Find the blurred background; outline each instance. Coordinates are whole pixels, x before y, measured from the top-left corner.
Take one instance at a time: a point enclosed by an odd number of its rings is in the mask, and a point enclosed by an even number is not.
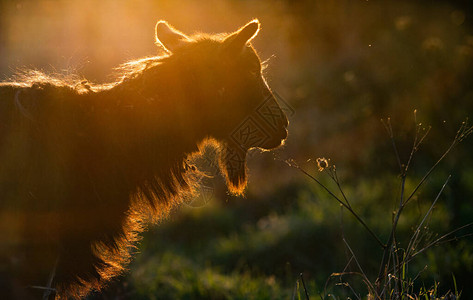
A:
[[[262,23],[262,29],[253,43],[263,60],[269,60],[265,75],[271,87],[287,105],[290,122],[289,137],[285,147],[275,152],[249,154],[250,181],[245,199],[229,196],[219,174],[203,183],[199,198],[191,199],[161,224],[151,227],[136,250],[137,254],[127,273],[110,285],[103,295],[94,295],[90,298],[130,299],[291,299],[298,276],[302,272],[311,298],[333,294],[341,298],[354,297],[352,291],[331,273],[357,270],[342,239],[346,239],[370,280],[375,281],[383,251],[363,228],[313,181],[284,162],[293,159],[334,191],[336,187],[325,172],[319,172],[314,162],[317,157],[326,157],[335,165],[345,193],[358,213],[384,242],[388,239],[393,214],[399,199],[399,166],[388,135],[380,120],[390,118],[401,162],[407,162],[414,138],[416,124],[431,131],[415,156],[408,174],[407,190],[411,191],[451,143],[461,123],[473,115],[473,43],[472,10],[467,1],[251,1],[224,0],[196,1],[39,0],[35,1],[0,1],[0,80],[6,80],[20,69],[31,68],[54,74],[76,74],[98,84],[109,81],[114,67],[128,60],[162,53],[154,43],[154,26],[161,18],[188,34],[199,32],[231,32],[255,17]],[[400,248],[404,247],[450,173],[453,177],[442,194],[426,227],[425,243],[473,220],[473,136],[461,143],[440,165],[418,192],[400,220],[398,241]],[[416,279],[415,290],[438,283],[443,294],[454,288],[453,275],[466,300],[473,296],[470,284],[473,273],[473,239],[468,236],[431,248],[409,264],[408,273]],[[368,293],[360,278],[347,276],[346,279],[362,298]],[[469,235],[471,229],[457,232],[456,236]]]

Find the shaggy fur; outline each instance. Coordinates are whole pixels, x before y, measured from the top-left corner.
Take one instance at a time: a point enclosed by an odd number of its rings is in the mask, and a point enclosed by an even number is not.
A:
[[[188,37],[161,21],[156,26],[156,42],[167,51],[168,55],[132,61],[122,66],[119,80],[109,84],[95,85],[82,81],[49,77],[43,73],[31,71],[21,75],[15,81],[0,83],[0,289],[5,297],[26,299],[37,295],[30,286],[48,286],[48,276],[53,272],[51,287],[56,288],[56,298],[80,298],[93,290],[100,290],[108,280],[121,272],[129,259],[129,253],[146,222],[159,220],[182,201],[183,194],[191,192],[196,173],[188,171],[186,160],[190,154],[198,152],[201,145],[210,142],[220,149],[219,165],[231,192],[241,195],[246,185],[246,151],[253,147],[269,149],[279,146],[286,137],[287,120],[274,99],[261,74],[261,61],[249,43],[259,30],[259,22],[255,20],[233,33],[226,35],[199,35]]]

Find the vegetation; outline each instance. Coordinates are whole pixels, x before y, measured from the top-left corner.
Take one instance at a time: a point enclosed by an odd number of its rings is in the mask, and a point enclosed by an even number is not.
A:
[[[306,163],[304,168],[292,161],[286,162],[310,179],[308,183],[284,188],[271,197],[251,201],[247,199],[224,204],[213,199],[205,205],[205,209],[188,206],[174,216],[173,220],[149,231],[143,241],[138,258],[132,265],[130,275],[111,290],[138,299],[291,299],[304,299],[310,295],[328,299],[438,299],[459,299],[463,292],[458,288],[456,275],[438,269],[431,259],[445,250],[459,264],[471,265],[471,246],[467,239],[471,235],[473,222],[450,231],[448,224],[447,208],[443,202],[451,175],[447,175],[440,188],[432,178],[445,158],[473,129],[463,122],[451,145],[434,165],[422,176],[407,176],[410,164],[415,162],[415,155],[428,133],[418,126],[408,163],[400,164],[401,175],[385,176],[376,180],[357,179],[357,187],[346,187],[339,179],[335,165],[324,159]],[[386,198],[396,200],[393,216],[384,204]],[[450,266],[443,261],[442,268],[447,267],[449,271],[461,269]],[[393,128],[386,122],[389,135]],[[393,135],[392,142],[396,146]]]

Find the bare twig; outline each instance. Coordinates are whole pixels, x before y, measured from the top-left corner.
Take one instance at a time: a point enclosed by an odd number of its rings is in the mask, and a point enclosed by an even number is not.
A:
[[[403,170],[399,154],[397,148],[394,138],[394,135],[389,116],[386,121],[383,119],[381,119],[381,121],[389,135],[397,160],[399,167],[401,173],[403,173]]]
[[[328,278],[324,286],[324,290],[323,291],[324,295],[327,295],[327,290],[330,280],[335,277],[340,277],[340,281],[343,276],[357,276],[361,277],[363,281],[368,287],[369,290],[369,281],[367,281],[367,279],[362,273],[358,272],[343,272],[339,273],[332,273]],[[345,283],[341,282],[344,285],[348,286],[357,297],[358,297],[351,287],[351,286]],[[355,257],[353,256],[352,256],[351,260]],[[330,294],[329,294],[328,296],[334,296]],[[333,297],[336,299],[338,298]],[[335,284],[338,285],[340,284]]]
[[[336,183],[337,187],[341,194],[347,205],[347,206],[351,208],[351,206],[342,188],[339,180],[338,177],[335,165],[334,164],[331,168],[327,169],[327,172],[334,182]]]
[[[407,248],[405,257],[408,258],[412,250],[414,250],[413,247],[417,240],[422,227],[427,218],[431,213],[439,198],[445,188],[451,177],[451,175],[449,175],[442,187],[438,193],[435,199],[432,203],[429,209],[422,220],[419,224],[414,233],[409,243]]]
[[[360,271],[365,283],[366,283],[371,292],[375,293],[375,295],[377,298],[376,291],[363,270],[356,257],[356,256],[351,248],[345,239],[343,239],[343,241],[350,252],[353,258],[356,263],[358,268]]]
[[[309,300],[309,296],[305,283],[303,276],[303,273],[300,273],[300,278],[302,283],[306,298],[306,300]]]
[[[361,218],[352,208],[333,193],[323,184],[317,179],[305,170],[292,160],[287,160],[286,163],[290,166],[295,168],[302,172],[305,175],[314,181],[324,189],[331,196],[351,213],[357,220],[368,232],[377,242],[383,249],[386,247],[377,236],[368,226]]]
[[[442,155],[423,177],[406,199],[404,197],[406,174],[407,169],[412,160],[413,155],[427,135],[431,128],[418,140],[419,126],[416,123],[416,134],[413,147],[407,165],[403,170],[402,166],[394,139],[394,137],[389,117],[386,123],[383,119],[382,121],[387,131],[393,145],[396,157],[400,166],[401,172],[401,192],[400,196],[399,207],[395,215],[393,222],[391,233],[387,242],[384,250],[379,272],[376,281],[377,291],[381,293],[381,281],[386,277],[388,259],[393,250],[393,241],[395,237],[398,222],[403,210],[419,189],[437,167],[451,151],[456,145],[473,132],[473,126],[468,126],[468,120],[463,122],[457,132],[455,137],[450,145]]]
[[[446,238],[463,229],[473,226],[473,222],[471,222],[460,227],[443,235],[427,245],[418,251],[412,254],[407,262],[408,262],[414,258],[414,257],[432,247],[442,243],[451,241],[459,239],[465,237],[472,236],[473,234],[473,233],[471,233],[463,235],[446,240]]]
[[[417,185],[406,200],[405,203],[406,204],[409,202],[416,193],[421,186],[431,174],[440,163],[450,152],[453,148],[465,138],[472,133],[473,129],[473,126],[469,126],[467,121],[464,121],[457,132],[455,137],[451,144],[443,154],[431,168],[424,176]]]

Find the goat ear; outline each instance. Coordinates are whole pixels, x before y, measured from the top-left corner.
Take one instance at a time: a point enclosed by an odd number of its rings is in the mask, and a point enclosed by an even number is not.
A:
[[[241,28],[237,31],[230,35],[224,40],[225,48],[236,50],[240,50],[250,42],[258,33],[260,28],[260,24],[258,20],[254,19]]]
[[[166,21],[162,20],[157,22],[155,30],[156,39],[156,43],[162,46],[167,51],[172,53],[172,52],[181,47],[192,40],[184,34],[170,26]]]

